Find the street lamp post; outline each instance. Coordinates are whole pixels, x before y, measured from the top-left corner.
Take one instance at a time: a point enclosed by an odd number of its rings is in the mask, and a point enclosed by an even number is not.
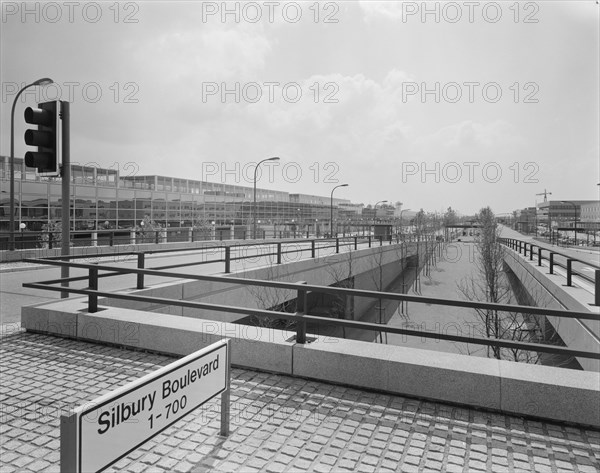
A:
[[[569,204],[573,206],[574,210],[574,245],[577,246],[577,205],[570,201],[561,201],[561,203],[565,204]]]
[[[330,202],[330,227],[331,237],[333,237],[333,194],[335,190],[336,189],[340,187],[346,187],[350,185],[346,184],[342,184],[337,186],[336,186],[332,189],[331,193]]]
[[[53,83],[53,80],[48,78],[42,78],[22,88],[17,94],[13,102],[11,112],[10,148],[10,202],[9,206],[10,210],[10,218],[9,229],[10,233],[9,250],[14,252],[15,248],[15,222],[14,218],[15,210],[14,173],[14,114],[17,101],[21,94],[28,88],[34,86],[44,86]]]
[[[254,170],[253,189],[253,238],[256,239],[257,225],[257,218],[256,187],[257,171],[261,163],[268,161],[275,161],[281,159],[278,157],[273,157],[271,158],[267,158],[262,160],[258,162]]]

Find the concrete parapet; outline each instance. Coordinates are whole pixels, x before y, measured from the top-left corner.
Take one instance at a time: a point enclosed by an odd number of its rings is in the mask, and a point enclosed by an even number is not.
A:
[[[570,348],[592,352],[598,352],[600,348],[600,308],[592,305],[594,295],[582,288],[573,286],[566,286],[564,276],[557,274],[549,274],[547,267],[537,266],[537,262],[529,260],[519,254],[512,251],[507,251],[505,258],[506,263],[533,299],[538,307],[594,313],[599,315],[599,320],[579,319],[549,316],[547,318],[566,345]],[[585,371],[600,372],[600,361],[578,357],[578,361]]]
[[[99,307],[99,312],[92,314],[86,313],[86,299],[79,298],[42,304],[23,308],[21,325],[28,330],[77,338],[91,342],[112,344],[176,355],[186,355],[225,337],[232,339],[232,363],[238,366],[403,395],[527,416],[600,427],[600,377],[598,373],[516,363],[456,354],[442,354],[432,351],[318,336],[314,342],[304,345],[294,344],[292,333],[273,329],[111,307]]]

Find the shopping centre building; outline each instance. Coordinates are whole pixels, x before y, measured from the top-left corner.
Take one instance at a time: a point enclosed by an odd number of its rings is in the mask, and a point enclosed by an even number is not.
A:
[[[71,171],[71,202],[73,230],[116,229],[134,228],[144,220],[150,220],[162,227],[189,227],[206,225],[250,227],[253,221],[253,187],[152,175],[120,175],[119,170],[73,164]],[[331,205],[330,197],[314,196],[257,188],[256,195],[258,225],[270,231],[286,231],[320,233],[329,232]],[[36,175],[35,169],[25,167],[22,158],[15,158],[15,227],[35,231],[41,230],[44,224],[61,219],[61,178],[42,178]],[[10,158],[0,156],[0,232],[9,231],[10,207]],[[361,225],[360,205],[352,205],[349,200],[333,198],[334,222],[355,225]]]

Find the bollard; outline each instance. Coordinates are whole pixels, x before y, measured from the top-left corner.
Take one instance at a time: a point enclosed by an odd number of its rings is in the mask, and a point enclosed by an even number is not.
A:
[[[316,247],[315,240],[311,240],[311,258],[315,258],[316,256]]]
[[[297,318],[296,335],[296,342],[300,344],[306,344],[306,322],[302,319],[302,315],[306,314],[307,304],[307,291],[303,289],[298,289],[297,294],[297,300],[296,315],[300,317]],[[296,284],[307,284],[307,281],[300,281]]]
[[[568,258],[567,261],[567,286],[571,286],[572,284],[572,259]]]
[[[226,246],[225,249],[225,273],[230,273],[231,255],[231,250],[230,246]]]
[[[381,246],[383,246],[383,236],[379,236],[380,247]]]
[[[145,261],[145,253],[138,253],[138,257],[137,266],[138,269],[144,269]],[[144,287],[144,274],[142,273],[138,273],[137,276],[137,289],[143,289]]]
[[[549,257],[549,274],[553,274],[554,256],[555,253],[554,252],[550,252]]]
[[[356,235],[354,238],[354,250],[357,250],[358,246],[358,238]]]
[[[368,235],[368,247],[371,248],[372,244],[372,240],[371,235]]]
[[[281,264],[282,258],[282,245],[279,241],[277,244],[277,264]]]
[[[96,291],[98,290],[98,268],[89,268],[89,289]],[[93,294],[89,294],[88,299],[88,312],[93,313],[97,312],[97,303],[98,299],[97,295]]]
[[[542,266],[542,262],[543,258],[542,253],[542,247],[538,247],[538,266]]]
[[[339,253],[339,239],[340,238],[336,237],[336,253]]]

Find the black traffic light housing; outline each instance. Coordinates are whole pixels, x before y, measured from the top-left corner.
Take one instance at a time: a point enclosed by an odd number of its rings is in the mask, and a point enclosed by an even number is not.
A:
[[[59,114],[59,101],[53,101],[38,104],[38,108],[34,108],[28,107],[25,111],[25,121],[30,124],[38,125],[37,130],[31,129],[26,130],[25,135],[25,143],[30,146],[35,146],[38,148],[36,152],[27,152],[25,155],[25,165],[29,167],[35,167],[41,176],[60,176],[59,161],[59,152],[60,136],[59,125],[60,121]]]

